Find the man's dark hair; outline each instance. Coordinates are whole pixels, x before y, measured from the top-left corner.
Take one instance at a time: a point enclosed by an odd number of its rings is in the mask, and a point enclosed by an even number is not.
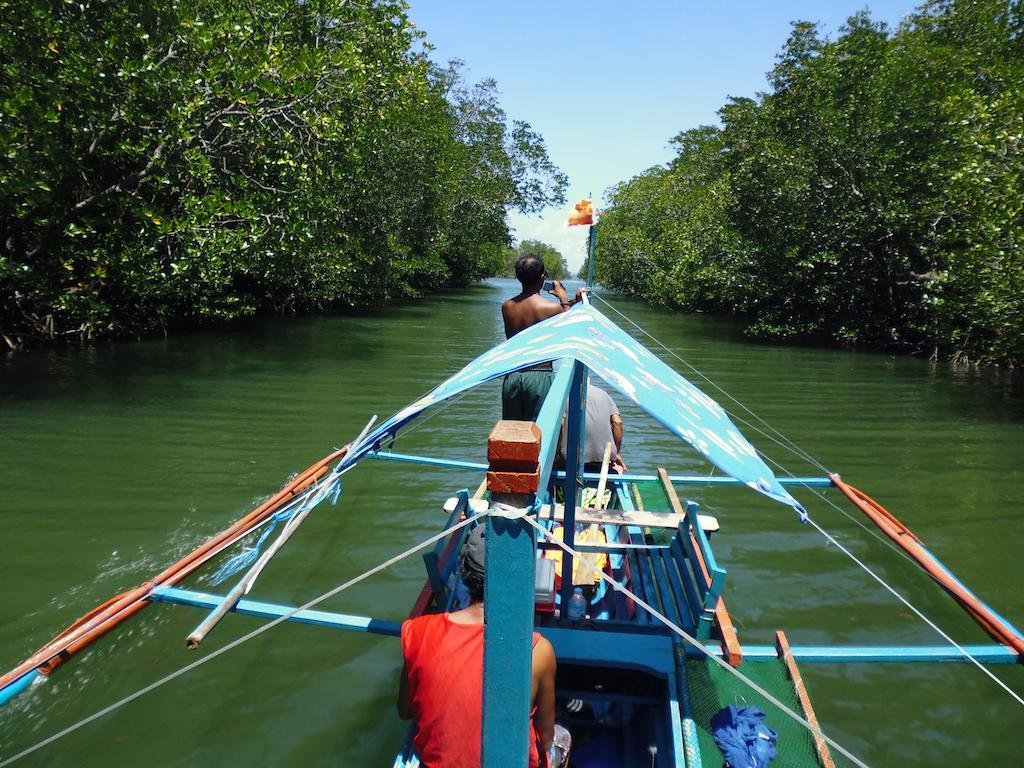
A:
[[[535,256],[523,256],[516,261],[515,272],[517,278],[524,287],[534,285],[545,275],[545,266],[543,260]]]
[[[483,574],[468,568],[463,564],[461,571],[462,580],[469,593],[472,602],[482,602],[484,598],[484,579]]]
[[[463,546],[460,561],[460,574],[473,602],[481,602],[484,597],[484,578],[486,554],[486,546],[485,541],[487,530],[486,524],[477,524],[470,533]]]

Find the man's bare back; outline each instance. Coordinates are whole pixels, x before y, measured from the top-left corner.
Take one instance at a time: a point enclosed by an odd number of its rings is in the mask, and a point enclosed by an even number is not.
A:
[[[554,293],[559,302],[554,302],[544,299],[537,290],[529,293],[524,292],[502,303],[502,309],[506,338],[510,338],[525,329],[554,315],[559,314],[567,309],[569,305],[567,296],[560,283],[556,281]]]
[[[510,338],[529,327],[567,310],[572,306],[560,281],[554,281],[550,293],[556,298],[556,302],[546,300],[541,294],[547,276],[541,259],[527,255],[518,260],[516,266],[516,275],[522,287],[520,294],[502,303],[502,313],[506,336]],[[550,389],[552,376],[552,363],[545,361],[523,370],[513,371],[505,376],[502,385],[502,419],[534,422]],[[579,293],[575,301],[582,300]]]

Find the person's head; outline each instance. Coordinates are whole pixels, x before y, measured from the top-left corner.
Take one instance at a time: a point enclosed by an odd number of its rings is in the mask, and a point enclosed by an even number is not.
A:
[[[484,596],[485,539],[487,526],[485,522],[475,527],[468,537],[462,551],[460,569],[462,580],[470,595],[471,603],[483,602]]]
[[[546,276],[545,264],[541,258],[534,256],[523,256],[516,261],[515,270],[516,276],[525,290],[532,289],[540,289]]]

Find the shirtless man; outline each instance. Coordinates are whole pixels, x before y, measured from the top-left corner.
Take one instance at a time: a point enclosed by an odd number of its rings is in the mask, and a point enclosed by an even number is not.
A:
[[[554,281],[551,293],[557,300],[558,304],[542,298],[541,293],[547,275],[543,261],[537,257],[527,256],[519,259],[515,267],[516,275],[522,286],[520,294],[504,302],[502,309],[506,337],[510,338],[525,329],[548,318],[565,311],[581,300],[582,290],[578,291],[574,300],[570,301],[560,281]],[[552,377],[552,367],[550,362],[505,375],[502,391],[502,419],[534,421],[550,388]]]

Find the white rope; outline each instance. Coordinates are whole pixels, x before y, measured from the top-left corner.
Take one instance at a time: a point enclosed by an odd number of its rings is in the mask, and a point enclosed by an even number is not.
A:
[[[1024,707],[1024,699],[986,668],[968,651],[961,645],[957,643],[934,622],[877,574],[865,563],[854,555],[850,550],[839,543],[837,539],[817,523],[808,517],[808,522],[825,537],[827,541],[833,544],[937,633],[954,648]],[[770,425],[689,363],[604,299],[598,298],[670,354],[693,370],[727,396],[761,421],[791,444],[794,452],[807,458],[824,471],[828,470],[779,431]],[[805,486],[830,506],[841,513],[886,546],[894,550],[898,550],[897,545],[869,528],[862,522],[840,507],[823,493],[809,486]],[[779,462],[763,455],[767,461],[787,474],[793,474]],[[753,425],[738,418],[737,420],[749,426],[778,444],[782,444]]]
[[[727,411],[732,418],[812,464],[822,471],[829,473],[828,468],[784,434],[714,381],[688,361],[658,339],[602,296],[594,295],[617,314],[650,339],[662,349],[710,384],[719,392],[737,404],[786,442],[782,442],[736,414]],[[804,484],[800,487],[805,487],[868,534],[884,545],[896,551],[898,547],[862,521],[838,505],[816,488]],[[758,451],[765,461],[780,469],[787,475],[794,475],[779,462]],[[672,277],[658,265],[640,253],[640,255],[670,278]]]
[[[813,464],[826,473],[830,471],[818,460],[773,426],[690,363],[603,297],[595,294],[597,298],[656,344],[663,350],[693,371],[724,395],[737,404],[782,438],[786,443],[781,442],[749,422],[733,413],[728,414],[735,420]],[[800,485],[812,492],[830,506],[886,547],[899,552],[898,546],[826,496],[824,492],[805,484]],[[781,463],[758,451],[765,461],[788,475],[793,476],[792,472]],[[638,254],[670,278],[670,274],[642,254]]]
[[[299,613],[313,607],[370,577],[486,515],[484,512],[465,519],[382,563],[269,622],[242,636],[224,646],[144,687],[26,749],[0,762],[0,768],[4,768],[75,731],[189,672],[223,654],[264,633]]]
[[[663,624],[691,644],[703,652],[707,657],[768,700],[786,714],[809,730],[813,734],[820,737],[855,764],[861,768],[869,768],[865,763],[803,717],[784,704],[753,681],[723,660],[704,644],[676,624],[625,586],[611,578],[573,548],[553,536],[551,532],[528,516],[522,518],[543,534],[545,538],[554,543],[567,553],[586,565],[590,570],[613,588],[625,594]]]
[[[954,640],[923,613],[913,605],[902,595],[888,584],[867,565],[863,562],[812,519],[808,516],[808,523],[821,533],[825,538],[858,565],[876,581],[943,638],[952,646],[961,653],[1020,704],[1024,707],[1024,699],[979,662],[974,656]]]
[[[409,426],[405,426],[399,427],[398,431],[394,434],[392,442],[396,441],[400,437],[405,437],[415,432],[420,429],[433,419],[446,411],[463,400],[468,395],[471,390],[466,391],[447,399],[441,407],[435,408],[427,416],[417,419]]]
[[[955,649],[1024,707],[1024,699],[1010,688],[982,664],[976,657],[955,641],[932,620],[906,598],[873,571],[868,565],[858,558],[832,535],[816,522],[808,518],[808,522],[825,537],[827,541],[833,544],[937,633]],[[902,554],[902,550],[893,542],[872,529],[842,508],[815,487],[803,485],[827,504],[855,523],[887,547]],[[793,475],[782,463],[764,455],[767,461],[787,475]],[[655,339],[653,339],[667,351],[683,362],[684,360]]]
[[[829,471],[823,464],[779,430],[770,424],[763,418],[711,379],[691,363],[679,355],[618,309],[607,300],[599,295],[595,294],[597,298],[668,353],[730,400],[739,406],[751,416],[756,419],[774,434],[770,434],[733,413],[728,414],[736,420],[812,464],[822,471],[828,473]]]

